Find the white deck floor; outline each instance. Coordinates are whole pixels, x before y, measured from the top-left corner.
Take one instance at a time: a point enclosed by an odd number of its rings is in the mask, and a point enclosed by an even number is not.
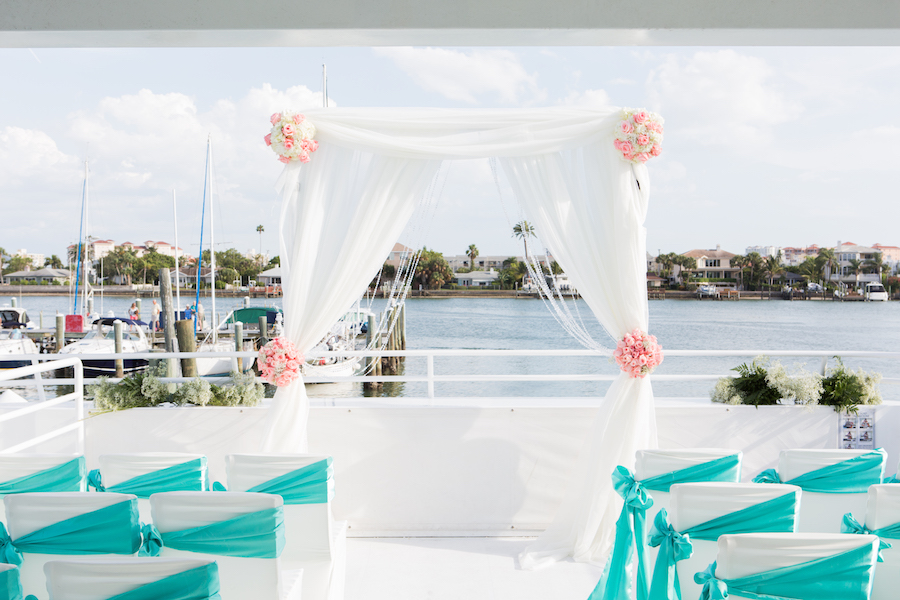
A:
[[[535,571],[525,571],[517,568],[516,557],[531,540],[520,538],[348,538],[347,543],[347,574],[345,600],[584,600],[589,596],[601,575],[600,567],[566,561]]]

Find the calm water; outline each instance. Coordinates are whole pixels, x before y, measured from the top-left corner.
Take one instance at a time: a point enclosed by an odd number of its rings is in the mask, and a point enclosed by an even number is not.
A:
[[[730,302],[662,300],[650,302],[650,328],[666,349],[737,350],[858,350],[891,351],[900,336],[900,302],[879,303],[789,302],[779,300]],[[529,349],[580,348],[556,322],[543,303],[537,300],[459,298],[455,299],[410,299],[407,303],[408,348],[412,349],[443,348]],[[616,373],[616,367],[603,358],[573,357],[440,358],[435,359],[436,374],[581,373]],[[591,396],[605,393],[607,382],[519,382],[487,383],[436,383],[437,396]],[[664,374],[696,373],[725,374],[743,358],[686,358],[668,357],[656,373]],[[71,308],[67,299],[52,297],[24,297],[21,302],[36,323],[43,310],[45,327],[51,327],[57,310],[65,312]],[[654,389],[657,396],[707,396],[711,382],[655,382]],[[886,377],[900,377],[900,366],[896,360],[847,359],[846,365],[879,371]],[[350,384],[309,385],[311,395],[338,396],[361,396],[361,386]],[[425,384],[408,383],[385,386],[382,395],[425,396]],[[582,302],[579,308],[595,339],[611,346],[613,342],[601,329]],[[106,298],[103,302],[104,314],[112,309],[116,315],[124,315],[133,298]],[[425,374],[425,359],[409,358],[404,366],[406,374]],[[217,300],[217,311],[221,316],[241,304],[239,299]],[[885,399],[900,400],[900,386],[882,384],[882,394]],[[809,359],[808,368],[819,369],[819,359]],[[271,300],[253,299],[252,305],[272,304]],[[781,359],[789,367],[804,359]],[[149,314],[150,299],[143,300],[144,315]],[[380,310],[384,301],[374,301],[373,310]],[[9,299],[0,297],[0,305],[9,303]],[[202,301],[209,311],[209,298]]]

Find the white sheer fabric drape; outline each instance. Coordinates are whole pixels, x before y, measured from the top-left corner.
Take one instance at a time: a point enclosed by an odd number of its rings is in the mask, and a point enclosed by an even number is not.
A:
[[[606,107],[597,109],[563,108],[508,111],[473,111],[410,109],[322,109],[305,113],[316,127],[319,148],[308,165],[288,165],[279,183],[285,197],[282,218],[282,264],[285,293],[286,334],[303,352],[314,346],[344,310],[362,292],[398,236],[442,160],[499,157],[516,194],[537,231],[607,331],[617,339],[635,327],[648,330],[644,227],[649,185],[646,169],[624,162],[611,145],[621,109]],[[571,473],[570,489],[554,524],[522,557],[523,567],[572,555],[578,560],[598,561],[609,547],[620,502],[609,479],[616,464],[632,466],[635,450],[657,446],[650,381],[621,376],[613,383],[603,401],[591,435]],[[308,403],[301,382],[277,391],[264,450],[280,452],[304,452]]]
[[[634,167],[620,159],[607,136],[600,136],[586,145],[549,154],[501,159],[501,163],[514,192],[539,235],[605,329],[617,340],[635,328],[648,331],[644,221],[647,209],[649,182],[645,166]],[[651,385],[648,379],[633,379],[622,373],[605,395],[588,440],[570,474],[568,491],[552,525],[519,557],[522,568],[531,568],[570,556],[578,561],[597,562],[603,560],[613,541],[614,525],[622,503],[612,487],[611,473],[618,464],[632,467],[636,450],[656,447],[657,437]]]
[[[380,155],[322,143],[314,156],[314,161],[303,167],[296,163],[287,165],[278,184],[283,197],[281,220],[281,264],[284,295],[285,335],[302,352],[307,352],[327,334],[330,328],[362,293],[388,255],[440,165],[440,161],[416,160]],[[267,429],[261,450],[276,453],[304,453],[307,449],[306,427],[309,403],[301,378],[288,386],[278,389],[267,417]]]

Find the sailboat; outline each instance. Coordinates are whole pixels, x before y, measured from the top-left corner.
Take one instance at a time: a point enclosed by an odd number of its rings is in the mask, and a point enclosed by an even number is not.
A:
[[[208,331],[206,337],[198,346],[197,351],[206,353],[229,352],[234,351],[235,347],[233,341],[219,339],[215,321],[216,309],[216,293],[215,278],[216,272],[214,232],[214,218],[212,186],[212,153],[211,140],[209,137],[207,143],[206,166],[201,222],[200,249],[197,264],[196,291],[195,306],[200,309],[200,288],[202,268],[203,238],[207,198],[209,202],[211,298],[211,304],[210,327],[201,329],[203,323],[199,321],[196,310],[194,314],[195,331],[202,330]],[[196,358],[197,374],[202,377],[227,375],[232,371],[237,370],[237,359],[229,357],[219,357],[215,358]],[[244,359],[244,369],[250,368],[253,363],[253,359]]]

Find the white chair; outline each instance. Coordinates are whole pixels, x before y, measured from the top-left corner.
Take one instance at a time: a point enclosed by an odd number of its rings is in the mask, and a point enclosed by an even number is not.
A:
[[[160,556],[170,558],[198,558],[214,560],[219,564],[221,600],[278,600],[299,598],[302,582],[282,592],[282,583],[278,556],[283,544],[283,523],[279,519],[280,532],[276,527],[274,519],[267,519],[265,526],[253,532],[268,536],[264,543],[271,558],[252,558],[228,555],[233,553],[228,547],[227,539],[217,539],[215,531],[205,535],[206,549],[200,552],[182,549],[187,546],[177,544],[169,539],[180,532],[210,526],[253,514],[264,514],[282,507],[282,497],[270,494],[229,492],[169,492],[151,495],[150,500],[153,523],[165,541]],[[277,534],[267,535],[274,531],[281,535],[281,541],[276,542]],[[221,549],[216,547],[221,540]]]
[[[798,483],[804,490],[798,531],[802,533],[839,533],[843,515],[848,512],[858,515],[865,514],[867,499],[866,489],[870,485],[879,484],[883,475],[884,461],[882,460],[880,469],[874,469],[869,480],[862,487],[863,491],[856,493],[827,493],[810,491],[802,483]],[[846,460],[858,457],[873,452],[868,450],[803,449],[783,450],[779,458],[778,474],[782,482],[788,483],[800,476],[822,468],[831,466]]]
[[[303,600],[342,600],[346,566],[346,522],[334,523],[330,502],[332,483],[330,457],[311,455],[285,455],[235,454],[226,456],[226,471],[229,490],[236,492],[267,489],[278,490],[277,486],[266,485],[274,480],[302,469],[313,469],[317,476],[312,487],[318,499],[326,502],[292,503],[291,495],[285,494],[284,515],[286,541],[281,560],[284,569],[303,569]],[[323,481],[327,464],[327,479]]]
[[[208,585],[212,593],[218,590],[218,567],[214,561],[197,559],[136,558],[100,559],[88,558],[59,560],[48,562],[44,568],[50,600],[105,600],[124,593],[130,592],[158,581],[177,576],[190,576],[188,580],[179,582],[182,586],[189,582],[202,587],[202,582],[212,580]],[[195,596],[200,600],[206,600],[209,596]],[[148,595],[148,600],[154,596]]]
[[[865,600],[870,592],[877,554],[878,537],[870,535],[803,533],[762,533],[756,534],[724,535],[719,538],[715,574],[716,578],[728,582],[806,563],[814,560],[837,556],[856,550],[864,553],[866,562],[861,569],[850,571],[843,569],[835,569],[828,571],[843,583],[855,587],[859,593],[846,595],[842,600]],[[820,600],[821,596],[814,591],[800,595],[796,593],[797,586],[795,583],[790,597],[800,600]],[[735,600],[748,600],[748,596],[740,594],[736,585],[729,585],[728,598]],[[830,582],[821,573],[809,583],[832,587],[836,582]],[[778,584],[767,577],[770,594],[779,595]]]
[[[635,478],[642,482],[646,480],[718,460],[733,456],[737,456],[736,465],[717,475],[715,481],[740,482],[740,468],[742,453],[731,449],[671,449],[667,450],[657,449],[655,450],[640,450],[636,453],[635,472]],[[648,513],[648,520],[662,508],[670,509],[670,495],[668,491],[657,489],[648,489],[649,493],[652,497],[654,502]],[[678,477],[674,483],[686,483],[710,481],[710,478],[692,477]]]
[[[867,507],[865,515],[865,527],[871,531],[881,530],[888,527],[900,524],[900,484],[880,484],[869,487],[867,498]],[[877,565],[872,595],[872,600],[895,600],[900,594],[900,531],[895,538],[879,534],[884,541],[891,543],[893,547],[882,551],[884,562]]]
[[[66,492],[85,491],[85,465],[83,456],[68,454],[0,454],[0,498],[11,493],[46,492]],[[0,510],[0,522],[5,523],[5,517]]]
[[[19,576],[19,569],[14,565],[0,563],[0,600],[18,600],[22,598],[22,588]]]
[[[785,506],[784,514],[774,515],[778,521],[771,519],[766,525],[770,529],[776,527],[785,532],[796,532],[797,516],[800,504],[801,489],[794,485],[773,484],[705,482],[673,485],[671,489],[671,508],[668,519],[676,531],[683,533],[715,519],[761,504],[791,495],[790,502],[794,506]],[[698,598],[702,587],[694,582],[694,574],[704,569],[716,558],[717,540],[704,540],[690,535],[693,551],[691,557],[676,563],[678,572],[682,599]],[[721,534],[730,534],[752,532],[745,530],[723,530]]]
[[[135,496],[126,494],[90,494],[78,492],[62,493],[32,493],[8,495],[4,498],[9,534],[13,544],[21,551],[23,558],[20,573],[23,587],[30,594],[34,594],[41,600],[45,600],[43,568],[45,563],[59,559],[60,555],[83,554],[106,555],[135,555],[140,548],[141,537]],[[62,522],[79,517],[90,519],[87,515],[103,510],[103,527],[95,523],[64,538],[36,540],[34,534]]]
[[[200,454],[176,453],[135,453],[131,454],[108,454],[99,456],[100,470],[91,471],[89,479],[93,487],[97,481],[98,472],[104,491],[133,494],[137,496],[141,520],[146,523],[151,522],[149,496],[155,493],[174,491],[204,491],[208,489],[206,457]]]

